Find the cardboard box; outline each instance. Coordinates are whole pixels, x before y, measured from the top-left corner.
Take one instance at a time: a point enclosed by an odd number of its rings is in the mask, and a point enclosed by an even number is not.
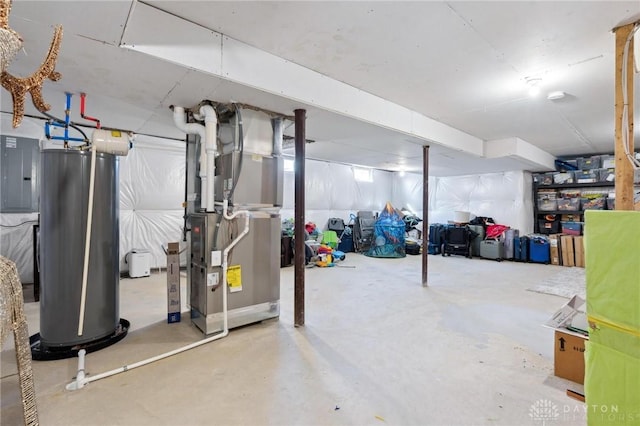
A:
[[[574,246],[574,250],[575,266],[578,267],[585,267],[585,258],[584,253],[583,236],[574,236],[573,239]]]
[[[167,256],[167,284],[168,306],[168,323],[173,323],[181,321],[180,279],[180,265],[179,242],[168,243]]]
[[[550,261],[552,265],[562,265],[562,260],[561,245],[560,240],[561,234],[552,234],[548,236],[550,244]]]
[[[562,266],[575,266],[574,248],[573,241],[573,236],[569,235],[562,235],[561,238]]]
[[[585,363],[584,356],[585,346],[585,342],[588,338],[575,333],[570,333],[556,330],[554,337],[555,342],[554,357],[554,375],[584,385]]]
[[[576,295],[554,313],[555,314],[543,325],[555,329],[554,338],[554,375],[582,384],[584,383],[585,360],[584,362],[585,341],[589,339],[587,334],[588,324],[585,311],[586,307],[585,300]],[[567,327],[571,327],[570,331]]]

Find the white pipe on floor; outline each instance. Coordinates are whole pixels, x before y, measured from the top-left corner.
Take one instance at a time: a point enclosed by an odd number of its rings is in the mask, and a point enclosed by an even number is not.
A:
[[[229,334],[228,321],[228,296],[227,273],[227,263],[228,255],[232,248],[249,232],[250,214],[248,210],[239,210],[230,215],[228,213],[228,200],[225,199],[223,205],[223,217],[229,221],[242,214],[245,215],[245,225],[244,230],[223,250],[223,276],[222,280],[223,302],[223,332],[213,336],[168,352],[140,361],[99,374],[89,377],[85,377],[84,372],[84,354],[84,350],[79,351],[78,373],[75,380],[66,386],[66,390],[74,390],[81,389],[88,383],[121,373],[152,363],[211,342],[225,337]]]
[[[78,336],[82,336],[83,332],[84,321],[86,305],[86,296],[90,248],[90,243],[92,226],[93,206],[95,182],[96,155],[97,151],[96,145],[92,144],[91,149],[91,161],[90,174],[89,191],[87,213],[87,218],[85,244],[81,294],[78,329]]]

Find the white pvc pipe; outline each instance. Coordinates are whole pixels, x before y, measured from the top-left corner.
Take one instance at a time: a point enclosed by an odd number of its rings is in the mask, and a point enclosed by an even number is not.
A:
[[[195,134],[199,135],[200,141],[200,157],[199,161],[200,167],[200,171],[199,176],[201,180],[201,208],[205,208],[208,202],[207,195],[209,189],[207,186],[207,164],[205,159],[206,143],[206,137],[205,126],[197,123],[187,123],[186,120],[185,111],[183,107],[175,106],[173,108],[173,117],[174,123],[178,129],[188,134]],[[213,188],[213,183],[210,187]]]
[[[204,117],[205,125],[205,142],[207,179],[207,185],[206,212],[214,212],[215,194],[215,157],[217,153],[217,128],[218,120],[217,115],[213,107],[209,105],[204,105],[200,107],[199,114]]]
[[[245,225],[244,230],[223,250],[223,276],[222,280],[223,302],[223,332],[213,336],[168,352],[96,375],[88,377],[84,377],[84,354],[79,354],[79,370],[75,381],[70,383],[65,387],[69,390],[76,390],[84,387],[88,383],[137,368],[200,346],[225,337],[229,334],[228,321],[228,304],[227,265],[228,255],[231,249],[249,232],[250,214],[248,210],[241,210],[236,212],[231,215],[228,214],[228,200],[224,200],[223,207],[223,217],[229,221],[241,214],[245,214]],[[82,369],[82,374],[79,373]]]
[[[87,211],[87,218],[85,244],[82,283],[78,329],[78,336],[82,336],[83,332],[84,321],[86,305],[86,296],[88,273],[90,250],[90,244],[92,224],[93,205],[95,182],[96,155],[97,151],[96,144],[92,144],[91,151],[91,165],[90,172],[89,193]]]
[[[76,380],[70,383],[66,386],[67,390],[76,390],[82,388],[86,384],[85,375],[85,362],[84,364],[86,351],[85,349],[78,350],[78,371],[76,375]]]
[[[249,232],[250,214],[249,210],[239,210],[235,212],[231,215],[228,215],[228,199],[225,198],[223,202],[223,217],[227,220],[232,220],[236,217],[241,214],[245,216],[245,225],[243,230],[223,251],[223,259],[222,268],[223,272],[222,281],[223,288],[227,288],[228,254],[235,245]]]

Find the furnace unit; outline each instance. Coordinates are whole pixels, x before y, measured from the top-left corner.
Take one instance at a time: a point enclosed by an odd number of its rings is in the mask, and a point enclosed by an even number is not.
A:
[[[194,135],[188,135],[187,152],[187,227],[190,231],[188,278],[189,296],[192,322],[206,334],[223,331],[222,291],[227,291],[229,329],[279,316],[280,280],[280,246],[281,220],[279,212],[282,202],[283,160],[281,156],[282,138],[282,120],[259,111],[216,105],[216,139],[214,148]],[[222,285],[224,252],[245,229],[245,217],[241,215],[229,221],[223,214],[223,201],[229,204],[229,212],[246,211],[250,214],[248,231],[227,254],[227,290]],[[211,155],[215,149],[215,161],[205,155]],[[215,169],[213,180],[210,175],[212,165]]]

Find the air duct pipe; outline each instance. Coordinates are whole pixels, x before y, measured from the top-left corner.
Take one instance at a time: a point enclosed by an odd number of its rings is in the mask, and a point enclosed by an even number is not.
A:
[[[279,117],[272,119],[273,137],[273,156],[281,156],[283,147],[283,118]]]
[[[201,116],[203,116],[205,124],[205,146],[206,156],[207,184],[208,192],[206,200],[206,212],[214,212],[214,204],[215,198],[214,194],[215,186],[214,182],[215,176],[215,157],[217,153],[217,128],[218,120],[217,115],[214,109],[211,105],[201,105],[199,112]]]
[[[207,190],[207,176],[206,149],[205,145],[206,141],[206,132],[205,126],[195,123],[187,123],[186,120],[185,111],[184,107],[174,106],[169,107],[173,110],[173,115],[174,123],[178,129],[188,134],[197,134],[200,139],[200,157],[199,161],[200,167],[200,171],[199,176],[201,180],[201,209],[208,205]]]

